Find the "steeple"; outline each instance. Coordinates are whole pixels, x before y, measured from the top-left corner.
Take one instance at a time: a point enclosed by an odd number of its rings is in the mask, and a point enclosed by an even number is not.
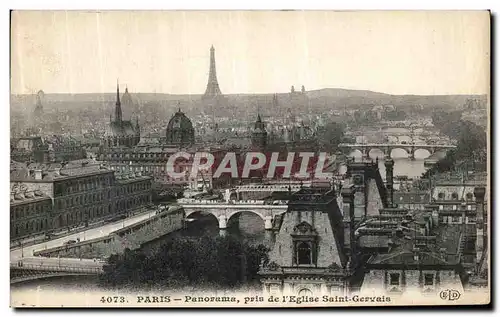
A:
[[[257,148],[262,149],[266,148],[267,142],[267,132],[265,128],[265,124],[263,123],[259,112],[255,123],[253,132],[252,133],[252,145]]]
[[[139,134],[140,132],[139,119],[137,115],[136,117],[136,133]]]
[[[220,95],[222,95],[218,82],[216,74],[215,54],[215,50],[213,46],[211,46],[210,51],[210,61],[209,76],[207,85],[206,90],[204,94],[204,97],[214,97]]]
[[[117,94],[116,98],[115,115],[115,121],[118,122],[122,122],[122,112],[120,98],[119,88],[118,79],[117,82]]]
[[[254,128],[256,130],[261,130],[265,131],[265,125],[262,121],[260,114],[259,112],[257,118],[257,119],[255,123]]]

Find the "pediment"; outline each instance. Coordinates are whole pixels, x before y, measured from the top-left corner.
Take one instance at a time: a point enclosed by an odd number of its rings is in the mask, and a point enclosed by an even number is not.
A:
[[[317,235],[317,231],[308,223],[304,221],[294,227],[293,232],[294,235],[306,235],[308,236],[313,235]]]

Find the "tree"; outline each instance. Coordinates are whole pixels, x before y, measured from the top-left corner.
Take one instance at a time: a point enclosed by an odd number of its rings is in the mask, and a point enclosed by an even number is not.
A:
[[[210,285],[220,287],[232,287],[248,280],[256,280],[261,261],[267,261],[267,255],[268,249],[262,245],[255,247],[242,242],[231,236],[223,237],[216,237],[205,236],[197,238],[177,237],[165,242],[156,253],[147,256],[140,251],[131,251],[127,249],[123,254],[111,256],[103,269],[100,279],[102,285],[114,287],[135,285],[140,286],[155,284],[161,286],[167,286],[173,288],[186,285]]]
[[[433,174],[450,171],[464,164],[464,162],[473,162],[473,166],[482,170],[486,170],[486,157],[487,137],[483,129],[470,121],[460,120],[461,112],[454,112],[448,113],[441,111],[433,113],[432,117],[434,125],[439,128],[442,133],[457,141],[457,148],[447,152],[446,156],[435,164],[435,165],[424,173],[422,177],[426,178]]]
[[[320,129],[318,130],[317,137],[319,144],[321,150],[332,151],[336,149],[340,143],[342,143],[344,139],[345,127],[343,123],[334,122],[330,122]]]

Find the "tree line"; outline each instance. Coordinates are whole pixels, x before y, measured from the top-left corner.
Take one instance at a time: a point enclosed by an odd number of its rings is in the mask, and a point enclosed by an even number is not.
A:
[[[99,276],[100,285],[107,287],[129,287],[160,286],[174,288],[189,285],[229,288],[257,280],[257,275],[262,261],[268,261],[268,250],[264,245],[252,246],[229,235],[224,237],[213,237],[209,236],[195,237],[176,237],[168,240],[157,251],[150,255],[138,250],[125,249],[124,253],[110,256],[103,268],[103,273]]]
[[[433,124],[445,135],[453,139],[457,140],[457,146],[455,149],[448,151],[445,157],[437,162],[435,165],[424,173],[423,177],[426,178],[433,174],[451,171],[464,165],[471,166],[472,169],[478,171],[486,171],[487,153],[486,154],[487,141],[487,136],[485,131],[474,123],[469,121],[462,120],[460,111],[449,112],[437,111],[432,114]]]

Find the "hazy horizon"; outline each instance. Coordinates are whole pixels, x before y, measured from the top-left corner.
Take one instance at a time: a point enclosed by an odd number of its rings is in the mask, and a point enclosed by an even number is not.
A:
[[[162,93],[177,95],[199,95],[205,91],[208,77],[210,45],[214,45],[219,85],[223,94],[262,94],[288,92],[293,84],[298,92],[303,84],[308,91],[335,87],[339,89],[366,90],[394,95],[456,95],[487,94],[489,90],[489,20],[484,18],[488,11],[361,11],[357,12],[313,11],[103,11],[99,12],[77,11],[13,11],[11,22],[11,94],[31,94],[41,90],[47,93],[106,93],[115,91],[117,77],[124,92],[126,84],[131,92]]]
[[[355,91],[372,93],[377,94],[382,94],[390,96],[469,96],[473,95],[480,96],[485,96],[489,94],[485,93],[455,94],[436,94],[432,95],[426,94],[394,94],[366,89],[354,89],[335,87],[325,87],[316,89],[306,90],[306,92],[313,92],[325,90],[338,90]],[[129,88],[129,93],[133,95],[136,94],[146,94],[169,95],[173,96],[177,95],[182,96],[202,96],[204,91],[199,93],[180,93],[158,92],[149,92],[133,91]],[[99,94],[116,94],[116,86],[114,91],[94,92],[79,92],[75,93],[67,92],[48,92],[42,89],[41,89],[45,95],[76,95]],[[290,93],[290,91],[284,91],[280,92],[245,92],[223,93],[223,95],[262,95],[285,94]],[[11,96],[25,96],[36,95],[37,91],[36,92],[20,94],[10,93]],[[125,88],[120,86],[120,95],[125,92]],[[296,91],[300,93],[300,87],[295,87]]]

